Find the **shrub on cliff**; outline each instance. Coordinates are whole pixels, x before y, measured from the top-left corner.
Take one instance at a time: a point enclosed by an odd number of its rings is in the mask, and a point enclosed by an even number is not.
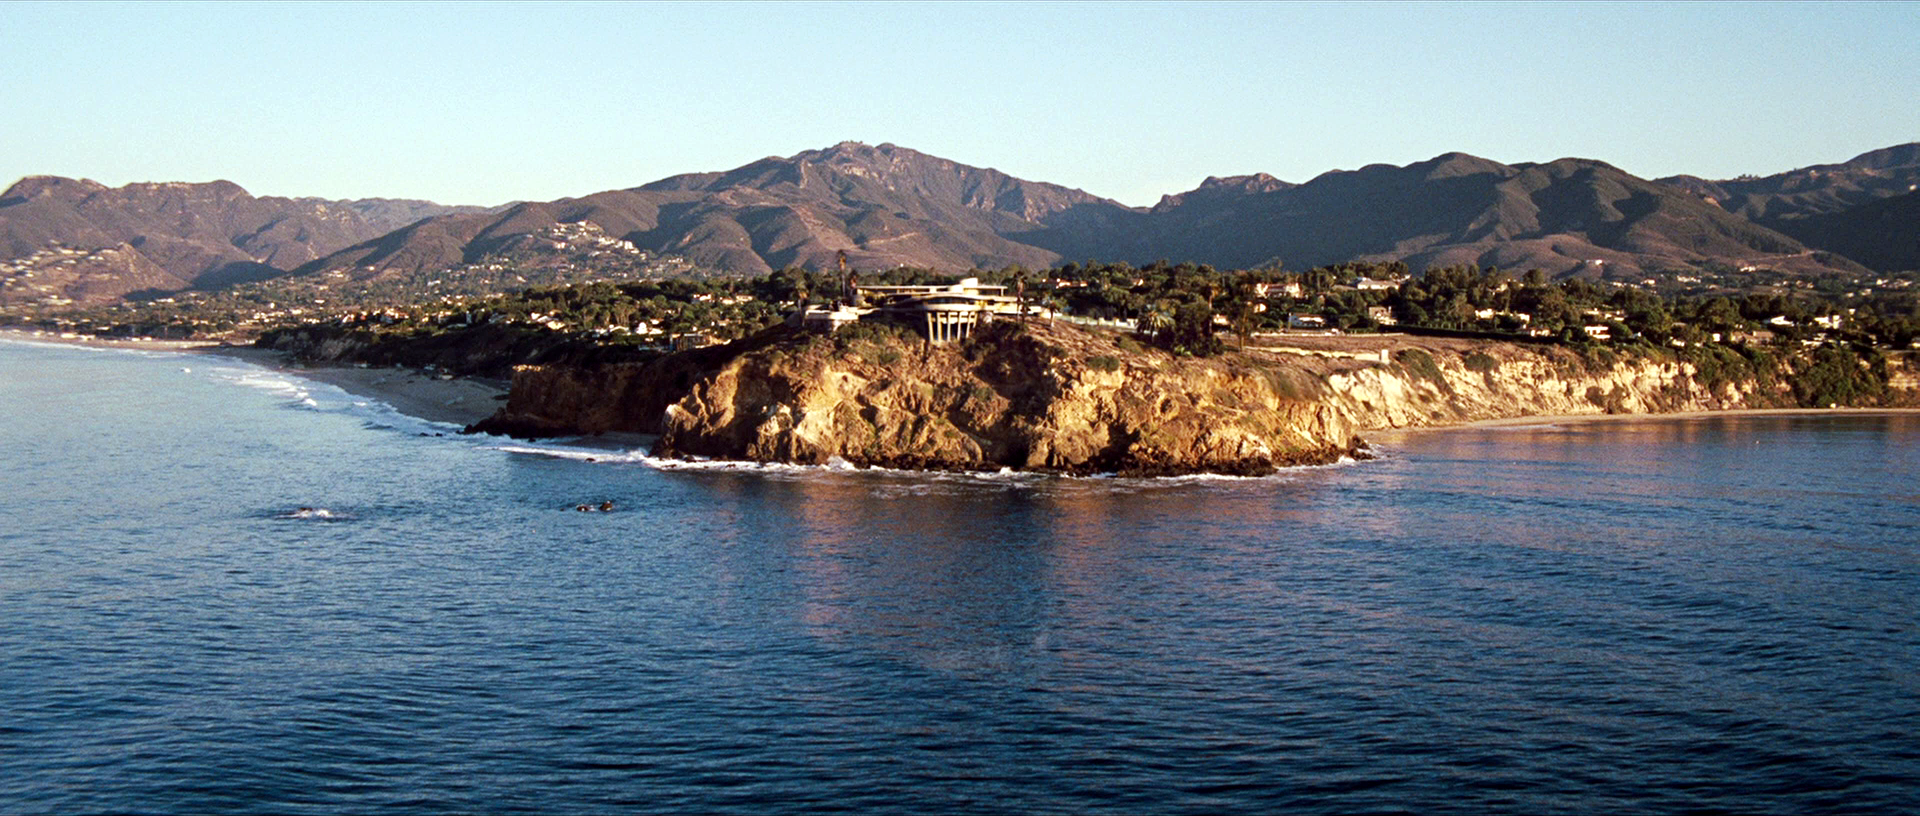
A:
[[[1464,356],[1463,364],[1468,370],[1483,373],[1491,373],[1499,368],[1499,360],[1481,351],[1473,351]]]
[[[1593,376],[1599,376],[1611,371],[1620,363],[1620,356],[1608,347],[1590,343],[1580,347],[1579,351],[1587,373]]]
[[[858,321],[841,327],[832,333],[831,341],[836,353],[844,355],[851,352],[884,366],[890,366],[902,360],[902,349],[911,347],[918,340],[911,330],[901,325],[883,321]]]
[[[844,351],[862,344],[894,345],[912,340],[911,332],[904,327],[890,322],[875,320],[861,320],[846,324],[833,331],[832,338],[837,349]]]
[[[1695,367],[1694,378],[1712,394],[1725,397],[1730,386],[1756,378],[1756,370],[1749,360],[1733,348],[1716,344],[1689,346],[1683,353],[1683,359]]]
[[[1820,407],[1879,404],[1886,395],[1888,375],[1884,355],[1870,349],[1863,355],[1846,346],[1828,345],[1819,348],[1806,358],[1794,361],[1790,384],[1796,401],[1804,407]]]
[[[1393,359],[1409,372],[1433,382],[1444,389],[1449,385],[1431,354],[1422,349],[1403,349],[1394,353]]]

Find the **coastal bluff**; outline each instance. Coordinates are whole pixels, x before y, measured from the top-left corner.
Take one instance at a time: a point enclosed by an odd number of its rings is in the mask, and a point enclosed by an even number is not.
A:
[[[1204,358],[1178,356],[1143,345],[1126,334],[1037,321],[992,323],[961,342],[934,346],[895,326],[857,324],[827,336],[777,328],[738,342],[643,362],[518,367],[505,406],[470,431],[535,436],[633,432],[659,435],[655,455],[812,464],[838,459],[855,465],[903,468],[1162,475],[1206,472],[1249,475],[1365,454],[1364,432],[1525,416],[1720,410],[1791,405],[1792,393],[1739,380],[1706,381],[1690,362],[1603,355],[1600,360],[1557,346],[1411,336],[1313,338],[1318,344],[1275,341]]]

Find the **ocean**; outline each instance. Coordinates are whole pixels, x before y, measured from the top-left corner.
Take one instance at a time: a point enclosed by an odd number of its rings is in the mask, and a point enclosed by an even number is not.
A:
[[[1325,813],[1920,812],[1920,416],[1855,414],[1651,419],[1384,434],[1379,459],[1249,478],[1083,479],[660,462],[617,444],[530,443],[462,435],[319,383],[217,356],[0,343],[0,813],[177,812]]]

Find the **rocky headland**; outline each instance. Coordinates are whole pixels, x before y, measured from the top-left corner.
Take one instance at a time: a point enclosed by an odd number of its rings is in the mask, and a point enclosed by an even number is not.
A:
[[[1582,353],[1562,346],[1400,335],[1272,339],[1210,358],[1180,357],[1145,345],[1125,334],[1068,325],[1006,322],[986,326],[966,341],[932,346],[903,328],[859,323],[828,336],[778,328],[735,343],[642,362],[519,367],[503,409],[470,430],[532,436],[633,432],[659,435],[656,455],[813,464],[839,459],[860,466],[972,470],[1018,469],[1077,474],[1101,472],[1148,475],[1206,472],[1250,474],[1365,455],[1365,432],[1537,415],[1648,414],[1794,406],[1791,386],[1711,372],[1674,357]]]

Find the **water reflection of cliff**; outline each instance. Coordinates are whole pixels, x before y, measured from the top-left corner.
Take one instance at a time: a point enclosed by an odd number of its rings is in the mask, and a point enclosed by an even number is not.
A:
[[[836,659],[879,660],[920,671],[1059,689],[1108,687],[1134,673],[1165,670],[1155,655],[1190,654],[1203,642],[1206,670],[1286,685],[1315,683],[1327,653],[1377,655],[1384,666],[1428,647],[1407,640],[1409,633],[1447,632],[1452,637],[1513,646],[1532,608],[1554,604],[1606,617],[1610,593],[1563,598],[1553,576],[1582,575],[1583,587],[1618,587],[1644,557],[1663,551],[1745,545],[1760,535],[1800,536],[1819,549],[1846,520],[1796,516],[1795,526],[1758,529],[1742,519],[1778,516],[1808,492],[1848,489],[1805,480],[1813,464],[1777,462],[1782,457],[1823,455],[1819,446],[1774,444],[1797,420],[1665,420],[1426,432],[1399,441],[1384,460],[1345,467],[1301,470],[1262,480],[1126,481],[1018,477],[1006,483],[933,474],[691,474],[673,481],[730,517],[712,525],[718,604],[744,604],[738,609],[810,640]],[[1408,599],[1471,592],[1483,615],[1410,603]],[[1912,454],[1891,445],[1884,470],[1911,466]],[[1697,525],[1678,523],[1682,506],[1702,514]],[[1863,424],[1860,434],[1886,433],[1885,422]],[[1776,462],[1800,481],[1769,475]],[[1283,632],[1295,648],[1274,650]]]
[[[1034,535],[1040,513],[1030,492],[849,476],[785,483],[795,499],[782,505],[792,513],[791,551],[802,601],[797,616],[809,635],[872,653],[892,656],[928,668],[965,673],[1014,671],[1044,648],[1054,596],[1046,576],[1047,541]]]
[[[1283,581],[1251,571],[1224,577],[1218,562],[1265,558],[1270,550],[1309,560],[1321,545],[1296,531],[1314,527],[1325,497],[1323,476],[1197,484],[1040,479],[1012,484],[863,474],[814,474],[793,480],[717,473],[700,478],[715,497],[756,509],[737,517],[739,547],[729,548],[723,584],[762,583],[753,593],[776,603],[806,635],[846,648],[899,659],[924,668],[962,673],[1026,674],[1044,664],[1125,662],[1131,632],[1164,629],[1165,610],[1207,603],[1211,598],[1289,592]]]

